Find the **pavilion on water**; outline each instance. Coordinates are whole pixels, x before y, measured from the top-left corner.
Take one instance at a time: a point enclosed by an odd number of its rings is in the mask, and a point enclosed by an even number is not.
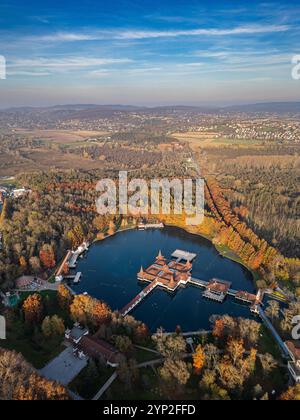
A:
[[[176,290],[179,285],[186,285],[191,278],[192,264],[189,260],[185,263],[172,260],[168,260],[164,257],[160,251],[154,263],[145,270],[141,266],[141,270],[138,274],[138,279],[142,281],[152,282],[156,281],[160,286],[165,288],[169,290]]]

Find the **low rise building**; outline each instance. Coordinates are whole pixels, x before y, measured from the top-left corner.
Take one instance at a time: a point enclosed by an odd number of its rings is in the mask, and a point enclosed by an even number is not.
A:
[[[292,360],[292,361],[288,362],[288,368],[290,373],[292,377],[296,383],[300,383],[300,341],[287,341],[285,344],[286,348],[287,348]]]
[[[82,338],[90,333],[88,329],[83,327],[80,324],[76,323],[75,323],[72,329],[67,329],[65,332],[65,338],[73,345],[78,345]]]
[[[108,343],[102,340],[97,338],[90,335],[86,335],[80,340],[77,351],[81,354],[97,360],[104,364],[108,365],[114,368],[118,367],[121,362],[126,360],[125,356],[114,347]]]

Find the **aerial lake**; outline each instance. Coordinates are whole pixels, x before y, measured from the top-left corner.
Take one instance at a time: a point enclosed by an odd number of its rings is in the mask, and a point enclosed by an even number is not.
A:
[[[82,272],[81,284],[72,287],[76,293],[86,292],[92,296],[108,303],[113,310],[121,309],[137,295],[149,283],[142,283],[137,280],[137,275],[142,264],[144,268],[152,264],[159,251],[168,259],[176,249],[184,250],[198,255],[193,264],[193,277],[208,281],[213,278],[217,278],[232,282],[232,289],[254,292],[254,286],[251,273],[241,265],[221,256],[210,242],[202,237],[190,234],[181,229],[168,227],[162,230],[150,230],[142,231],[132,230],[119,233],[93,245],[83,259],[79,259],[76,271]],[[248,318],[252,317],[248,306],[237,303],[233,298],[227,297],[223,304],[209,301],[202,297],[203,289],[190,285],[185,288],[180,288],[174,293],[170,293],[164,290],[156,289],[135,308],[131,313],[135,318],[144,321],[153,332],[161,326],[167,331],[174,331],[179,324],[183,331],[194,331],[200,329],[210,329],[211,325],[209,321],[210,316],[214,314],[226,314]]]

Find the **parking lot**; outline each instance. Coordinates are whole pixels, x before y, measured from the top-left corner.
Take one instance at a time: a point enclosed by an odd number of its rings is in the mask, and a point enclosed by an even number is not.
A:
[[[70,347],[65,350],[58,356],[42,369],[40,370],[40,374],[48,379],[56,381],[66,386],[86,367],[87,363],[87,359],[80,359],[73,355],[73,349]]]

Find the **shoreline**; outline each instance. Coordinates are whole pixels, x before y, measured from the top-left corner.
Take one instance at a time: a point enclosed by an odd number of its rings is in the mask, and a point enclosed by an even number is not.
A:
[[[253,285],[257,288],[255,277],[255,273],[244,263],[228,248],[228,252],[230,252],[234,255],[228,255],[226,250],[222,250],[221,247],[216,246],[213,242],[211,237],[197,232],[193,232],[187,228],[173,224],[165,224],[165,227],[179,229],[191,235],[202,238],[206,240],[214,247],[217,252],[221,257],[226,258],[237,264],[241,265],[245,269],[251,274],[252,278]],[[120,229],[112,233],[105,236],[101,239],[95,238],[90,244],[93,245],[99,243],[115,236],[119,234],[124,232],[137,230],[136,226],[133,226],[122,229]]]
[[[169,224],[164,225],[167,227],[171,227],[180,229],[192,235],[205,239],[211,243],[214,247],[218,253],[218,254],[224,258],[226,258],[242,266],[251,273],[252,277],[252,280],[255,286],[256,287],[257,287],[255,277],[256,277],[256,273],[242,261],[238,255],[234,254],[234,252],[227,247],[223,247],[227,249],[222,250],[222,247],[215,244],[214,244],[212,239],[210,236],[195,232],[190,231],[188,228],[185,228],[181,226],[170,224]],[[233,255],[228,255],[227,252],[233,253],[231,254]]]

